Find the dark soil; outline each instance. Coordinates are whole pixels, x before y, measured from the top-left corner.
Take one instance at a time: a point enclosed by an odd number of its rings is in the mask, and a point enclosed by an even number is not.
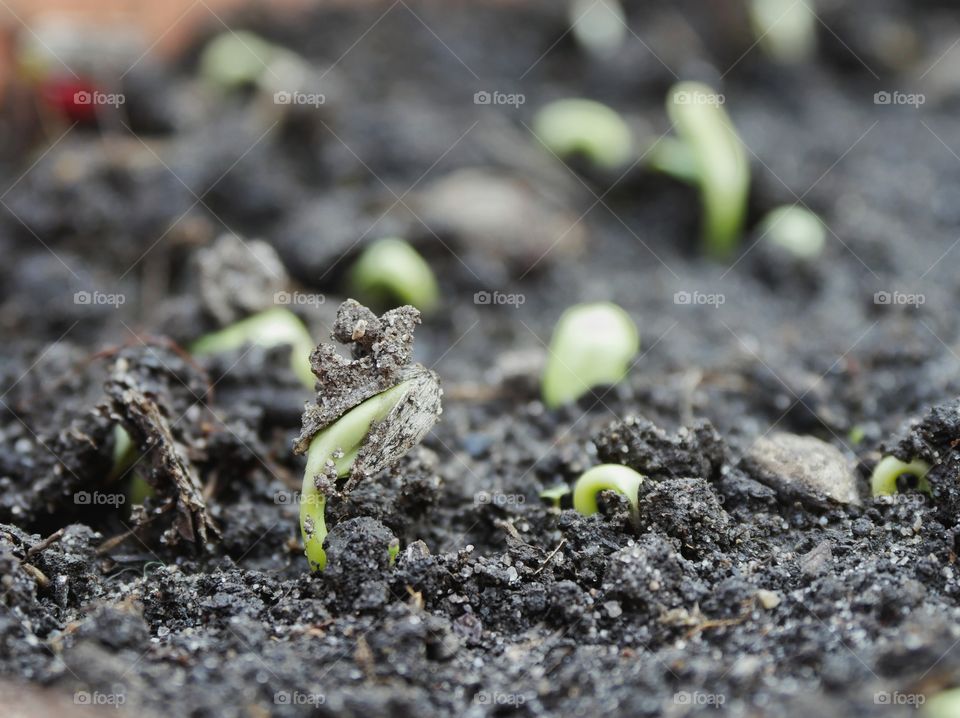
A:
[[[738,1],[627,3],[631,34],[621,54],[606,62],[584,56],[568,34],[564,3],[401,2],[317,10],[291,21],[252,11],[229,20],[300,52],[314,64],[323,107],[295,107],[285,116],[250,94],[221,97],[196,84],[196,51],[167,67],[149,57],[123,80],[129,104],[96,125],[26,121],[24,106],[6,112],[4,129],[23,140],[5,148],[0,214],[0,676],[1,715],[90,715],[86,701],[141,716],[699,715],[907,715],[926,697],[960,684],[960,579],[955,564],[960,518],[960,388],[956,256],[960,231],[959,12],[944,1],[822,2],[816,59],[795,68],[775,64],[755,46]],[[296,498],[304,462],[292,449],[310,393],[299,384],[284,350],[251,348],[200,360],[183,349],[230,317],[273,305],[272,291],[296,292],[313,303],[291,304],[321,343],[329,339],[351,261],[365,243],[390,234],[406,235],[435,268],[443,293],[442,308],[417,327],[413,358],[442,377],[443,419],[408,456],[329,504],[328,570],[310,576],[299,543]],[[716,85],[752,155],[751,225],[775,205],[802,201],[831,227],[826,253],[814,266],[796,267],[750,232],[735,260],[721,266],[697,252],[698,199],[690,189],[635,165],[621,177],[569,169],[539,147],[527,128],[537,107],[560,96],[590,96],[612,105],[650,142],[668,129],[663,97],[678,76]],[[619,302],[638,321],[644,352],[625,383],[548,412],[536,385],[553,325],[565,306],[599,298]],[[816,437],[841,451],[854,470],[859,503],[842,505],[772,481],[746,460],[758,439],[780,432]],[[535,221],[476,235],[436,204],[437,183],[468,167],[510,180]],[[623,462],[647,474],[636,525],[624,499],[605,494],[602,515],[586,517],[538,498],[601,460]],[[930,461],[932,493],[870,498],[868,473],[884,453]],[[250,262],[251,291],[243,284],[245,248],[223,263],[209,249],[224,231],[274,246],[283,271]],[[142,458],[120,479],[110,478],[118,422]],[[478,91],[524,93],[520,107],[473,104]],[[878,91],[925,94],[923,106],[874,104]],[[682,291],[724,295],[720,307],[674,303]],[[143,507],[128,497],[133,473],[153,488]],[[922,295],[923,304],[876,303],[876,292]],[[124,297],[121,305],[75,302],[77,291]],[[523,295],[519,305],[476,302],[477,292]],[[386,548],[396,538],[401,550],[392,566]]]

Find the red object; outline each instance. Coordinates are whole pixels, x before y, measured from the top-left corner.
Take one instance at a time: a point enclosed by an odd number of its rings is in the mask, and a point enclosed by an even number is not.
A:
[[[89,123],[96,120],[97,109],[94,101],[94,95],[100,91],[94,84],[83,79],[62,76],[47,79],[42,82],[39,89],[39,93],[45,104],[68,119],[73,122]]]

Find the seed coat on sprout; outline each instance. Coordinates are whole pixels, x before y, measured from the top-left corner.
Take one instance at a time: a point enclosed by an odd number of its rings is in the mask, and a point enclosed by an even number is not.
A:
[[[322,344],[311,354],[311,367],[316,377],[316,402],[305,407],[300,435],[294,442],[294,452],[308,456],[301,489],[299,519],[306,554],[311,570],[323,570],[327,560],[323,545],[327,532],[325,509],[328,497],[338,492],[337,479],[348,479],[342,491],[347,492],[354,483],[368,479],[397,461],[424,438],[440,416],[442,391],[436,374],[411,360],[414,326],[420,322],[420,312],[413,307],[404,305],[378,316],[351,298],[339,307],[332,338],[350,347],[351,359],[344,359],[333,344]],[[391,548],[391,558],[395,557],[397,548]]]

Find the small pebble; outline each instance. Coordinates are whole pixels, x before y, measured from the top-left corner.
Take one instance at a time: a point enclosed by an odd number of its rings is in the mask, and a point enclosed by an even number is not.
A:
[[[603,604],[603,606],[610,618],[615,619],[621,616],[623,612],[619,602],[615,601],[610,601]]]
[[[762,607],[767,610],[771,610],[777,607],[781,602],[781,598],[776,592],[763,589],[757,591],[756,596]]]
[[[799,501],[809,506],[824,508],[837,504],[860,504],[856,478],[853,474],[845,457],[837,448],[815,437],[780,432],[758,438],[744,460],[744,468],[753,478],[771,487],[786,501]]]

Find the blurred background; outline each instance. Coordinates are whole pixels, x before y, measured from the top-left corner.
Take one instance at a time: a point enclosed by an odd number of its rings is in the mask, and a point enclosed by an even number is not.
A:
[[[895,346],[946,378],[957,335],[953,259],[960,228],[960,134],[953,119],[960,87],[957,13],[949,3],[883,1],[865,11],[844,0],[677,2],[396,2],[255,4],[207,0],[178,3],[4,3],[0,217],[0,330],[25,364],[51,341],[92,352],[157,334],[184,345],[246,316],[286,302],[321,339],[341,298],[350,294],[384,307],[403,298],[363,295],[354,271],[367,248],[383,238],[401,237],[427,265],[440,289],[418,349],[457,381],[535,374],[554,323],[564,308],[577,301],[612,298],[638,319],[650,372],[747,365],[779,368],[770,383],[801,392],[855,349],[879,356]],[[745,148],[749,188],[735,252],[718,262],[702,245],[703,207],[697,183],[652,161],[678,134],[666,106],[672,86],[693,79],[714,90]],[[567,98],[590,98],[612,109],[626,134],[624,161],[601,167],[576,153],[562,157],[534,131],[543,108]],[[800,208],[823,220],[814,252],[805,257],[768,230],[772,210]],[[901,401],[898,381],[881,381],[871,390],[881,408]],[[830,426],[846,432],[854,419],[831,415]],[[915,406],[932,398],[920,388]]]

